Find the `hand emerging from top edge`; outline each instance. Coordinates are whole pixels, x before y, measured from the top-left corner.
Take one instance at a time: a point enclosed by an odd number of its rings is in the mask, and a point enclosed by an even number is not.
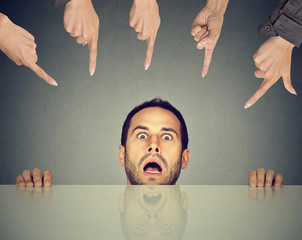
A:
[[[147,40],[147,45],[145,61],[144,66],[146,71],[148,69],[151,63],[153,53],[154,45],[159,27],[160,25],[160,21],[159,8],[156,0],[134,0],[130,12],[129,24],[137,33],[137,39],[142,40]]]
[[[291,66],[291,58],[292,52],[294,45],[280,37],[271,37],[263,43],[253,56],[257,69],[255,73],[256,78],[262,78],[264,79],[258,90],[254,94],[246,103],[244,108],[248,108],[252,106],[257,100],[263,96],[270,87],[278,81],[281,76],[283,79],[284,87],[292,94],[298,95],[292,86],[290,74]]]
[[[29,68],[33,71],[41,78],[51,85],[56,86],[58,85],[56,81],[47,74],[43,69],[39,67],[36,63],[38,59],[36,52],[36,45],[35,41],[34,36],[24,29],[19,26],[15,25],[5,14],[0,13],[0,49],[13,61],[18,65],[24,65]]]
[[[77,43],[85,45],[88,44],[89,48],[89,71],[91,76],[94,74],[96,66],[97,52],[97,47],[99,28],[99,18],[95,11],[93,6],[91,0],[72,0],[65,5],[64,18],[64,26],[66,30],[71,36],[76,38]]]
[[[228,4],[228,0],[208,0],[206,5],[198,14],[194,20],[191,29],[191,33],[197,43],[196,47],[201,50],[201,49],[205,48],[205,53],[204,62],[201,74],[202,74],[202,77],[205,77],[208,71],[210,65],[213,52],[220,35],[226,9]]]

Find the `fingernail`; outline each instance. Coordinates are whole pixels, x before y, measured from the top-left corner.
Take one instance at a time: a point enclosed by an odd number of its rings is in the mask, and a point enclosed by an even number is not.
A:
[[[87,45],[87,41],[86,43],[83,43],[83,46]]]
[[[204,45],[205,45],[205,43],[207,42],[203,41],[198,43],[198,47],[200,47]]]
[[[292,94],[298,95],[297,94],[294,88],[292,88]]]
[[[33,185],[33,183],[31,182],[27,182],[26,185],[26,187],[32,187]]]
[[[150,65],[150,63],[146,63],[145,66],[145,70],[149,70],[148,69]]]
[[[244,107],[246,109],[252,106],[252,103],[251,102],[247,102]]]
[[[95,72],[95,68],[93,67],[91,67],[89,71],[90,72],[90,76],[93,76]]]
[[[36,181],[35,184],[36,187],[41,187],[41,181]]]
[[[53,86],[58,86],[58,83],[54,80],[52,80],[51,83]]]
[[[44,184],[45,187],[49,187],[50,186],[50,182],[48,181],[47,180]]]

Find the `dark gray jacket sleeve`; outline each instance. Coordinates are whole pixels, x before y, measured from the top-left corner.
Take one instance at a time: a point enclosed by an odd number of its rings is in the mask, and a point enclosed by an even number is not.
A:
[[[272,15],[261,24],[260,24],[258,29],[258,33],[262,35],[273,36],[279,36],[292,43],[297,47],[299,47],[302,41],[302,0],[280,0],[273,12]]]
[[[56,8],[59,8],[63,6],[68,2],[71,0],[51,0],[53,4]]]

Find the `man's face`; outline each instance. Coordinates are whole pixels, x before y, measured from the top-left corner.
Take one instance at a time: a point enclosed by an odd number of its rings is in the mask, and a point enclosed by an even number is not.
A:
[[[127,184],[175,184],[179,176],[181,168],[186,168],[189,158],[189,152],[186,148],[182,153],[182,148],[180,127],[180,123],[177,117],[171,112],[165,109],[158,107],[150,107],[142,110],[135,114],[131,120],[127,136],[126,147],[120,145],[119,152],[119,158],[122,166],[125,166],[127,177]]]

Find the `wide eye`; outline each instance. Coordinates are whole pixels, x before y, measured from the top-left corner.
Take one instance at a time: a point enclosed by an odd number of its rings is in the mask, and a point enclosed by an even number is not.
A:
[[[145,133],[140,133],[139,135],[138,133],[138,138],[143,140],[147,139],[147,134]]]
[[[172,136],[168,134],[164,134],[162,137],[162,139],[167,141],[172,140]]]

